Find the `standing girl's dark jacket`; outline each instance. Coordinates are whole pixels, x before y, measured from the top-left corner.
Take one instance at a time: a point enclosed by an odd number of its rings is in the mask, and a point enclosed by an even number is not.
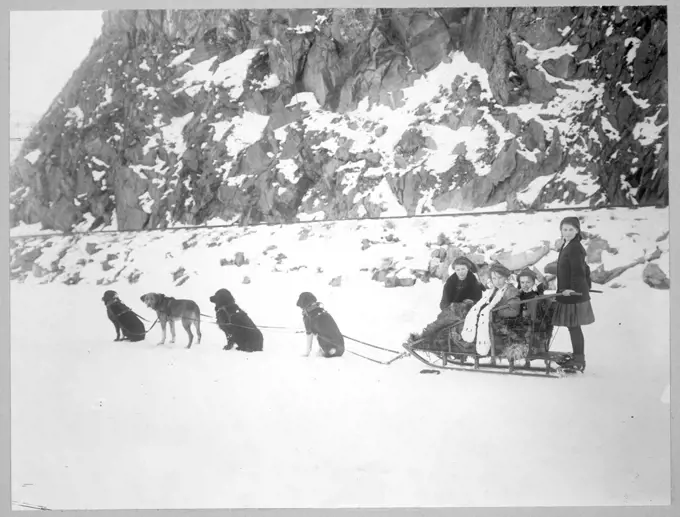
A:
[[[483,289],[481,284],[474,275],[470,271],[462,282],[455,273],[449,277],[444,286],[442,298],[440,302],[440,310],[444,309],[452,303],[460,303],[467,299],[471,300],[475,303],[481,299]]]
[[[557,263],[557,292],[569,289],[582,294],[578,296],[574,295],[568,296],[557,296],[556,301],[563,304],[575,304],[590,300],[589,290],[590,288],[590,280],[586,262],[586,252],[579,239],[574,239],[562,247],[560,251]]]

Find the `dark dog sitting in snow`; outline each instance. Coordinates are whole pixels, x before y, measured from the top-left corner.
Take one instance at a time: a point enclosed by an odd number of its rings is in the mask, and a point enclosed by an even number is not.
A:
[[[118,341],[125,339],[135,342],[144,340],[146,331],[143,324],[137,315],[119,299],[118,295],[115,291],[107,290],[103,295],[102,300],[106,306],[109,319],[113,323],[116,330],[116,337],[114,341]],[[123,336],[121,339],[121,332]]]
[[[199,345],[201,340],[200,321],[200,313],[199,306],[193,300],[183,299],[176,299],[172,297],[168,297],[161,293],[152,293],[143,294],[140,298],[147,306],[156,312],[162,331],[162,338],[158,345],[164,344],[166,337],[166,325],[169,323],[171,335],[171,343],[175,343],[175,320],[181,320],[183,327],[187,333],[189,338],[188,344],[186,348],[191,348],[193,341],[193,335],[191,331],[191,325],[193,322],[197,336],[197,342]]]
[[[214,295],[210,297],[210,301],[215,304],[216,317],[219,328],[224,332],[227,338],[227,345],[222,349],[227,350],[232,349],[235,343],[237,350],[249,352],[263,351],[263,335],[245,311],[244,311],[237,305],[233,296],[227,289],[219,289]]]
[[[345,349],[344,344],[344,338],[332,316],[324,309],[313,294],[308,292],[304,292],[300,294],[296,305],[301,308],[303,313],[303,320],[307,336],[307,346],[306,357],[310,354],[312,346],[313,336],[316,336],[324,357],[338,357],[343,355]]]

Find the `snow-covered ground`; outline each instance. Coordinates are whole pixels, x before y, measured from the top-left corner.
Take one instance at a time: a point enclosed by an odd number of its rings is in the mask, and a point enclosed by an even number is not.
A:
[[[314,291],[348,336],[398,351],[410,331],[418,331],[436,316],[442,285],[438,280],[393,290],[370,280],[370,269],[388,255],[406,262],[430,255],[423,243],[434,241],[441,232],[453,237],[461,230],[467,241],[520,251],[558,236],[557,223],[565,214],[498,215],[315,224],[303,241],[298,236],[305,226],[220,229],[89,236],[77,244],[62,238],[68,249],[61,261],[67,275],[77,269],[77,258],[88,257],[83,242],[97,242],[103,255],[119,253],[106,272],[94,261],[80,268],[82,280],[74,286],[32,277],[11,284],[12,422],[12,500],[57,509],[299,507],[661,505],[670,503],[669,326],[669,291],[654,290],[641,281],[641,264],[615,279],[620,287],[596,286],[605,292],[592,296],[597,323],[584,328],[588,366],[585,375],[559,379],[444,372],[440,375],[420,375],[424,365],[409,356],[385,367],[349,353],[337,360],[301,356],[305,342],[296,298],[302,290]],[[208,298],[221,287],[229,288],[258,325],[287,327],[291,330],[265,329],[265,352],[251,355],[223,350],[224,334],[205,316],[202,342],[187,351],[184,330],[178,330],[177,343],[156,346],[161,334],[156,325],[143,343],[113,343],[114,331],[100,299],[104,289],[115,289],[126,303],[150,322],[155,318],[138,297],[149,290],[197,300],[204,315],[214,313]],[[617,262],[655,245],[655,239],[668,228],[668,210],[602,210],[582,215],[585,229],[598,233],[619,250]],[[349,341],[347,349],[385,361],[393,356]],[[241,250],[251,262],[241,267],[218,264]],[[60,253],[58,238],[38,261],[46,265]],[[567,332],[558,331],[554,349],[570,350]],[[178,287],[170,274],[181,266],[190,278]],[[329,279],[342,274],[342,287],[330,287]],[[380,241],[362,252],[362,238]],[[142,272],[136,284],[125,280],[133,271]],[[109,281],[121,270],[116,283],[97,286],[97,279]],[[384,241],[386,231],[400,238],[398,243]],[[658,263],[667,271],[666,251]],[[196,245],[181,246],[194,234]]]

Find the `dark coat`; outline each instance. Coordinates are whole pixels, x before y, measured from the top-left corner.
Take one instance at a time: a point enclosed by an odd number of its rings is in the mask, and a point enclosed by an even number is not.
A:
[[[541,283],[537,284],[535,289],[527,293],[520,290],[519,298],[523,302],[520,307],[521,314],[524,315],[524,311],[528,311],[528,318],[533,322],[542,322],[547,321],[546,316],[551,307],[553,300],[549,299],[540,300],[533,303],[525,303],[535,298],[543,295],[545,290],[545,285]]]
[[[337,357],[343,355],[345,349],[344,342],[344,338],[332,316],[322,307],[317,302],[303,311],[303,321],[307,335],[316,335],[319,344],[325,356],[330,357]],[[336,349],[333,354],[332,349]]]
[[[482,296],[483,288],[481,284],[473,274],[469,272],[465,279],[462,282],[455,273],[448,278],[444,286],[442,298],[440,302],[440,310],[444,309],[452,303],[459,303],[466,299],[469,299],[476,303]]]
[[[579,296],[572,295],[570,296],[557,296],[555,301],[565,304],[575,304],[590,300],[589,289],[589,276],[586,261],[586,251],[579,240],[574,239],[561,248],[557,263],[557,291],[560,292],[566,289],[570,289],[583,294]]]

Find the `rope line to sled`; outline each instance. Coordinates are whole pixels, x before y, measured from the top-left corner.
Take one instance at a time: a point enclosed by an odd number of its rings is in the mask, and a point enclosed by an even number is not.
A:
[[[159,320],[158,317],[153,323],[149,329],[145,329],[144,333],[139,333],[126,330],[128,334],[138,336],[145,336],[156,324]],[[147,322],[149,321],[144,318],[143,318],[135,313],[135,312],[128,308],[128,310],[121,313],[122,314],[116,315],[116,318],[119,322],[121,316],[129,312],[142,319]]]
[[[381,347],[353,338],[350,337],[343,334],[341,334],[344,338],[358,343],[367,346],[396,354],[400,354],[400,352],[394,350]]]
[[[346,339],[369,347],[384,351],[393,353],[398,356],[391,361],[385,362],[366,357],[351,351],[347,350],[349,352],[364,358],[380,364],[389,364],[395,360],[407,355],[397,351],[375,345],[341,334]],[[297,334],[306,333],[306,330],[296,328],[281,326],[273,326],[261,325],[254,327],[230,323],[231,326],[248,329],[261,329],[287,331]],[[198,313],[204,317],[216,320],[216,317],[202,313]],[[219,321],[208,321],[208,323],[219,325]],[[201,321],[195,318],[184,318],[193,321]],[[149,329],[150,331],[153,326]]]

